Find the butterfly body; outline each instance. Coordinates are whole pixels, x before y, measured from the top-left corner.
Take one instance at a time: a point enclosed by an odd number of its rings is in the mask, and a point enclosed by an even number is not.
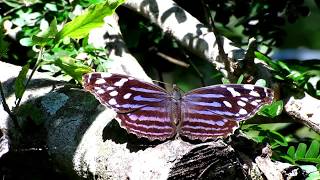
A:
[[[163,140],[171,138],[175,136],[184,136],[190,139],[198,139],[203,141],[220,137],[225,137],[232,133],[239,126],[238,122],[252,117],[263,105],[271,103],[273,98],[273,91],[267,88],[251,85],[238,85],[234,84],[226,85],[216,85],[199,88],[188,92],[182,95],[180,90],[174,85],[172,92],[168,92],[164,89],[158,86],[125,75],[105,73],[91,73],[83,76],[84,84],[84,88],[91,93],[104,105],[113,109],[117,112],[117,120],[119,120],[121,126],[131,133],[135,134],[139,137],[144,137],[150,140]]]

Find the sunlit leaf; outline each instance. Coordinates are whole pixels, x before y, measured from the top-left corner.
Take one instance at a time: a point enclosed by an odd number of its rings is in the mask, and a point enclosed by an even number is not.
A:
[[[304,157],[306,153],[307,145],[303,143],[299,143],[299,144],[296,151],[295,155],[295,159],[302,158]]]
[[[26,79],[26,76],[28,72],[29,68],[29,64],[25,64],[27,65],[24,65],[19,73],[19,74],[15,81],[15,94],[16,98],[21,98],[25,90],[25,83],[24,83]]]
[[[265,87],[266,85],[266,81],[263,79],[258,79],[255,84],[256,85]]]
[[[237,81],[237,84],[241,84],[244,78],[243,74],[241,74]]]
[[[287,146],[288,144],[284,136],[283,136],[279,133],[275,131],[271,130],[269,130],[269,137],[272,139],[278,144],[282,146]]]
[[[287,154],[292,158],[296,157],[295,156],[295,147],[294,146],[290,146],[287,151]]]
[[[79,82],[81,82],[82,78],[82,75],[89,72],[92,72],[92,69],[88,66],[82,64],[75,61],[75,59],[69,57],[65,57],[63,58],[57,59],[54,64],[60,68],[67,74]]]
[[[30,38],[23,38],[19,40],[19,43],[23,46],[28,46],[26,47],[34,45],[32,39]]]
[[[319,154],[320,145],[318,141],[317,140],[313,140],[307,152],[306,153],[305,157],[308,158],[317,158],[317,157]],[[319,160],[320,162],[320,159]]]
[[[95,28],[99,27],[103,25],[104,21],[103,22],[104,17],[112,15],[115,10],[118,6],[124,2],[124,0],[109,0],[104,2],[90,6],[83,14],[78,16],[64,26],[63,28],[58,34],[56,38],[56,42],[66,37],[70,37],[72,38],[79,39],[84,37],[87,36],[90,31],[94,28]]]
[[[275,102],[270,105],[263,106],[263,108],[257,113],[260,115],[273,118],[281,114],[281,113],[283,109],[283,101],[281,100]]]

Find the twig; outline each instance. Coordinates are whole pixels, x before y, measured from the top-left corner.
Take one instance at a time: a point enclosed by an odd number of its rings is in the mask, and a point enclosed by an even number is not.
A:
[[[227,78],[232,82],[234,82],[236,79],[232,74],[234,71],[232,67],[233,66],[231,61],[228,57],[224,50],[222,38],[219,33],[218,33],[214,24],[214,21],[211,13],[207,13],[210,12],[210,11],[204,2],[201,0],[201,2],[205,15],[209,29],[209,30],[213,32],[216,38],[216,43],[218,47],[219,55],[218,59],[219,58],[224,63],[225,69],[228,73]]]
[[[170,62],[183,67],[188,68],[190,65],[186,63],[175,58],[169,56],[161,52],[158,52],[155,54],[165,59]]]
[[[22,8],[23,6],[24,5],[19,5],[21,6],[18,6],[14,8],[13,8],[8,11],[4,13],[4,16],[6,16],[12,12]]]
[[[17,129],[21,129],[18,123],[18,121],[16,117],[11,111],[7,103],[6,102],[4,92],[2,87],[2,83],[0,81],[0,87],[1,101],[4,109],[8,114],[13,121],[14,125]]]
[[[41,47],[39,52],[37,60],[35,66],[34,66],[30,75],[27,80],[24,90],[24,92],[23,92],[21,97],[18,100],[16,104],[15,108],[19,107],[19,103],[20,104],[24,93],[26,89],[27,88],[30,81],[33,75],[39,66],[41,62],[42,56],[42,54],[44,49],[45,48]]]
[[[189,56],[184,50],[183,48],[178,48],[181,50],[185,57],[189,62],[189,63],[194,70],[195,70],[201,81],[201,85],[204,86],[206,86],[204,79],[204,77],[202,73],[200,71],[192,61]]]

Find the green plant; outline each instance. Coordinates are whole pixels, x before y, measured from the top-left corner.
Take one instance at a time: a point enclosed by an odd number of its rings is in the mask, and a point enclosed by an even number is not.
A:
[[[315,140],[313,140],[310,145],[309,147],[304,143],[299,143],[297,147],[293,146],[289,147],[286,154],[279,156],[292,164],[294,164],[298,165],[308,173],[308,179],[311,180],[319,179],[320,177],[320,145],[319,141]]]
[[[297,88],[303,89],[307,92],[316,97],[320,97],[320,91],[318,85],[317,85],[319,81],[318,77],[320,76],[320,65],[316,63],[306,63],[306,62],[302,64],[301,62],[297,61],[291,61],[290,63],[279,60],[273,60],[259,52],[254,53],[258,59],[262,60],[267,63],[273,70],[275,80],[276,79],[281,82],[282,82],[288,86],[292,91],[297,90]],[[316,80],[316,82],[312,82],[312,81]]]

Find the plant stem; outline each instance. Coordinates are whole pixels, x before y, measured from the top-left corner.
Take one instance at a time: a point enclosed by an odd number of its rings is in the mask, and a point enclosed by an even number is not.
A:
[[[6,102],[4,92],[2,87],[2,83],[0,81],[0,87],[1,101],[4,109],[8,114],[13,121],[14,126],[18,129],[20,130],[21,129],[18,123],[18,121],[16,117],[11,111],[7,103]]]
[[[29,83],[34,73],[35,73],[39,66],[41,62],[42,56],[42,54],[44,49],[45,48],[41,47],[38,55],[37,61],[34,67],[33,68],[31,73],[27,80],[24,90],[25,91],[28,86]],[[24,92],[23,93],[21,97],[22,98],[19,98],[17,103],[16,104],[16,108],[18,107],[21,102]]]

